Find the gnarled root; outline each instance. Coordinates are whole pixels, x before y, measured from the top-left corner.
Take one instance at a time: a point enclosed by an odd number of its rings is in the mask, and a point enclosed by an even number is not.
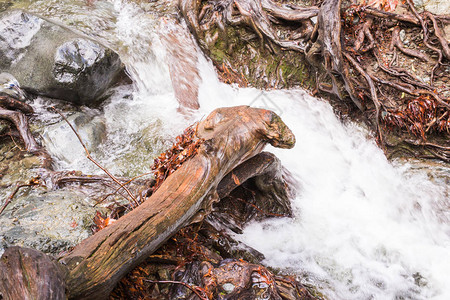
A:
[[[2,108],[0,108],[0,118],[5,119],[13,123],[19,132],[20,136],[21,136],[24,143],[27,151],[32,152],[37,152],[42,149],[38,145],[31,133],[28,126],[28,122],[27,118],[23,113]]]
[[[310,22],[310,18],[316,16],[318,12],[318,7],[304,8],[293,6],[287,7],[279,5],[269,0],[258,1],[246,0],[234,0],[210,1],[200,9],[202,0],[180,0],[180,9],[194,34],[201,39],[215,26],[224,32],[226,24],[247,26],[253,30],[260,39],[262,44],[265,42],[273,43],[287,50],[292,50],[300,52],[304,51],[304,41],[283,39],[278,36],[273,27],[273,23],[278,21],[303,22]],[[312,31],[312,26],[307,26],[307,30]],[[310,32],[301,35],[304,36],[309,36]],[[218,37],[217,35],[213,39],[214,42]]]
[[[443,34],[442,25],[450,22],[448,17],[434,15],[428,12],[418,13],[411,0],[407,0],[411,13],[400,14],[379,10],[371,7],[351,6],[343,8],[342,0],[324,0],[319,7],[302,8],[290,3],[279,4],[271,0],[181,0],[181,9],[190,27],[206,50],[215,49],[217,40],[222,39],[228,47],[227,56],[234,45],[228,40],[227,26],[237,26],[239,30],[232,34],[248,41],[256,38],[273,53],[279,54],[279,49],[305,56],[306,62],[316,70],[316,90],[334,95],[341,100],[350,98],[353,103],[371,122],[377,132],[378,140],[382,145],[382,133],[389,128],[379,126],[383,115],[402,109],[410,99],[404,95],[418,97],[425,94],[434,99],[441,115],[447,111],[450,101],[442,93],[445,89],[440,82],[435,83],[437,78],[445,83],[445,66],[450,57],[450,48]],[[428,132],[445,133],[450,126],[446,123],[437,127],[437,122]],[[412,64],[404,63],[415,58],[421,60],[420,72],[416,72]],[[400,36],[402,27],[410,37],[410,44],[404,44]],[[247,44],[249,52],[257,52],[253,44]],[[258,77],[261,73],[258,68],[253,74],[245,73]],[[422,69],[426,64],[425,71],[429,68],[429,77]],[[423,33],[423,39],[418,42],[419,33]],[[391,34],[391,45],[385,37]],[[317,22],[312,22],[311,18],[317,16]],[[252,32],[239,31],[243,27]],[[268,85],[279,82],[278,78]],[[266,66],[262,65],[263,75]],[[360,23],[355,31],[355,24]],[[260,59],[264,65],[264,59]]]

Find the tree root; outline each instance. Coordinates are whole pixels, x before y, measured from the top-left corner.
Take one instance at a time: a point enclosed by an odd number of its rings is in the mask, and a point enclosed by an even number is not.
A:
[[[372,34],[371,35],[370,29],[373,23],[373,19],[372,18],[368,18],[366,22],[365,21],[359,30],[358,29],[357,36],[357,40],[355,41],[354,48],[355,51],[359,51],[361,48],[364,42],[365,38],[367,38],[370,42],[368,46],[365,47],[360,51],[365,52],[373,48],[375,44],[375,41]]]
[[[412,49],[406,48],[401,41],[399,36],[400,30],[401,30],[399,26],[395,26],[393,31],[392,34],[392,38],[390,47],[390,51],[394,51],[394,46],[398,48],[401,52],[409,56],[418,58],[424,61],[429,62],[433,62],[431,58],[427,55],[426,54],[416,50]]]
[[[27,117],[21,112],[5,109],[0,107],[0,118],[5,119],[13,123],[17,129],[25,145],[26,151],[33,153],[39,152],[42,149],[38,145],[34,138],[29,129]]]
[[[438,70],[450,57],[450,50],[440,25],[450,23],[450,18],[445,16],[437,16],[428,12],[418,13],[411,0],[407,0],[411,14],[399,14],[383,11],[370,7],[351,6],[344,9],[343,26],[341,22],[341,0],[324,0],[319,7],[302,8],[292,4],[280,4],[270,0],[210,0],[181,0],[180,8],[190,27],[207,52],[218,39],[223,38],[231,50],[233,46],[227,39],[227,26],[238,26],[254,33],[249,39],[258,38],[262,46],[267,47],[273,54],[280,50],[293,51],[305,56],[306,61],[316,70],[316,90],[334,95],[341,100],[349,98],[360,111],[371,119],[381,145],[383,132],[387,128],[381,126],[382,115],[400,111],[405,104],[426,95],[434,101],[439,113],[433,126],[423,124],[423,128],[433,128],[444,134],[450,125],[438,119],[444,115],[449,108],[450,102],[441,93],[445,88],[435,86]],[[430,66],[430,83],[421,80],[409,71],[398,66],[405,60],[404,55],[418,59]],[[422,28],[424,48],[417,43],[418,49],[405,47],[400,38],[400,30],[406,26]],[[387,45],[394,58],[387,64],[382,60],[380,52],[387,50]],[[358,14],[360,24],[355,32],[353,14]],[[374,70],[367,65],[375,60],[381,72]],[[390,46],[386,43],[385,34],[391,32]],[[313,23],[310,19],[317,16],[317,22]],[[434,131],[429,129],[426,134]]]
[[[312,17],[317,15],[318,11],[317,7],[307,8],[294,7],[289,8],[278,5],[269,0],[258,1],[242,0],[229,1],[231,0],[215,1],[206,5],[199,11],[200,1],[194,0],[180,0],[180,9],[193,32],[198,37],[204,37],[206,31],[210,31],[215,24],[221,31],[225,31],[225,24],[240,25],[248,26],[256,33],[260,40],[262,45],[267,42],[276,44],[282,48],[299,52],[303,52],[305,48],[301,41],[287,40],[280,39],[273,29],[271,18],[274,18],[286,21],[308,21]],[[216,36],[213,41],[219,37]]]
[[[15,99],[11,97],[4,96],[0,96],[0,107],[11,110],[20,110],[22,113],[27,114],[31,114],[34,112],[33,108],[29,105],[21,101]]]
[[[413,16],[404,14],[398,14],[390,12],[388,12],[380,10],[370,7],[365,7],[364,9],[364,13],[376,17],[391,19],[404,22],[410,23],[416,25],[420,25],[419,21]]]
[[[52,169],[52,159],[45,149],[39,146],[29,129],[27,114],[31,114],[35,112],[30,105],[16,99],[6,96],[0,96],[0,119],[4,119],[12,123],[18,131],[11,130],[8,134],[15,144],[13,136],[17,136],[22,139],[25,146],[25,151],[33,154],[39,157],[41,161],[41,167],[47,169]]]
[[[371,77],[357,62],[350,54],[346,53],[344,53],[344,55],[347,59],[360,74],[364,77],[368,84],[370,88],[370,90],[371,98],[375,106],[376,113],[375,116],[376,128],[381,144],[382,142],[382,135],[379,122],[380,112],[381,105],[378,99],[376,88],[374,83]]]
[[[0,215],[1,215],[8,205],[13,199],[19,190],[20,189],[24,187],[29,187],[39,185],[41,184],[39,178],[33,178],[27,183],[26,184],[22,183],[17,183],[15,188],[11,194],[8,197],[3,205],[0,210]]]
[[[262,7],[267,11],[274,17],[287,21],[301,21],[308,20],[313,17],[318,15],[319,11],[318,7],[313,6],[306,8],[295,6],[290,4],[289,7],[279,5],[275,3],[270,0],[261,0]]]

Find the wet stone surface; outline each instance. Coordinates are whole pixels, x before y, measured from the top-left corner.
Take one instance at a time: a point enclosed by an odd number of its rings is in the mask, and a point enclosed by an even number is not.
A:
[[[9,204],[7,208],[0,217],[0,226],[3,230],[0,234],[0,249],[14,245],[19,246],[33,248],[49,254],[57,254],[74,246],[89,236],[91,232],[90,227],[95,210],[85,198],[83,194],[70,191],[54,191],[48,192],[42,188],[24,188],[14,200]]]
[[[90,228],[95,211],[92,200],[83,192],[74,190],[67,187],[52,191],[49,187],[41,186],[22,187],[0,215],[0,253],[7,247],[15,245],[37,249],[49,254],[57,254],[74,246],[93,233]],[[3,140],[0,145],[0,188],[0,204],[2,208],[7,198],[13,193],[17,184],[24,184],[37,177],[46,173],[41,167],[41,158],[22,151],[12,142]]]
[[[104,95],[106,91],[118,78],[124,69],[118,54],[112,50],[89,38],[60,25],[21,10],[13,10],[0,13],[0,54],[3,58],[0,62],[0,69],[10,73],[15,76],[23,88],[33,93],[72,102],[78,104],[97,104]]]

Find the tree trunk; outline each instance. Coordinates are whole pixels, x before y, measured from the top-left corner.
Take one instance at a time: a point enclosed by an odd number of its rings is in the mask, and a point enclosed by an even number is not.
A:
[[[218,201],[216,188],[223,177],[238,165],[262,151],[265,145],[269,143],[276,147],[289,148],[293,147],[295,139],[292,133],[276,114],[270,111],[242,106],[217,109],[198,125],[198,136],[205,140],[196,156],[184,163],[179,169],[166,179],[159,189],[141,205],[111,225],[82,242],[69,254],[59,261],[69,269],[66,281],[69,298],[84,299],[104,299],[123,276],[139,264],[150,254],[182,227],[188,224],[197,213],[208,210],[214,201]]]

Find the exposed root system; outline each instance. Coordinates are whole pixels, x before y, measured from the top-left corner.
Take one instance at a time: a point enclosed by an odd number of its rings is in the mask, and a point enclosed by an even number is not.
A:
[[[335,96],[341,102],[351,101],[375,129],[378,143],[384,148],[384,136],[397,132],[409,133],[423,144],[436,136],[444,148],[448,147],[449,133],[447,123],[450,106],[448,84],[450,78],[449,71],[450,49],[442,27],[450,22],[450,17],[435,15],[427,11],[418,12],[411,0],[400,6],[404,11],[386,11],[368,6],[344,6],[340,0],[327,0],[315,2],[317,6],[301,7],[290,1],[277,2],[270,0],[181,0],[180,8],[191,29],[206,52],[212,51],[219,41],[228,45],[228,51],[232,52],[237,43],[248,43],[253,40],[264,49],[281,56],[285,52],[294,52],[316,72],[316,89],[312,92]],[[432,102],[436,113],[432,121],[413,114],[413,103],[426,99]],[[242,37],[242,41],[228,40],[230,28],[243,28],[249,34]],[[440,148],[435,150],[435,158],[446,157]],[[385,9],[394,9],[396,5],[385,3]],[[238,67],[227,61],[230,69]],[[249,51],[257,51],[250,46]],[[225,77],[227,83],[231,77]]]
[[[38,145],[30,131],[28,124],[28,120],[25,114],[29,114],[33,113],[32,107],[23,102],[7,96],[0,96],[0,118],[7,120],[13,123],[23,141],[25,145],[26,151],[33,152],[38,152],[42,149]]]

